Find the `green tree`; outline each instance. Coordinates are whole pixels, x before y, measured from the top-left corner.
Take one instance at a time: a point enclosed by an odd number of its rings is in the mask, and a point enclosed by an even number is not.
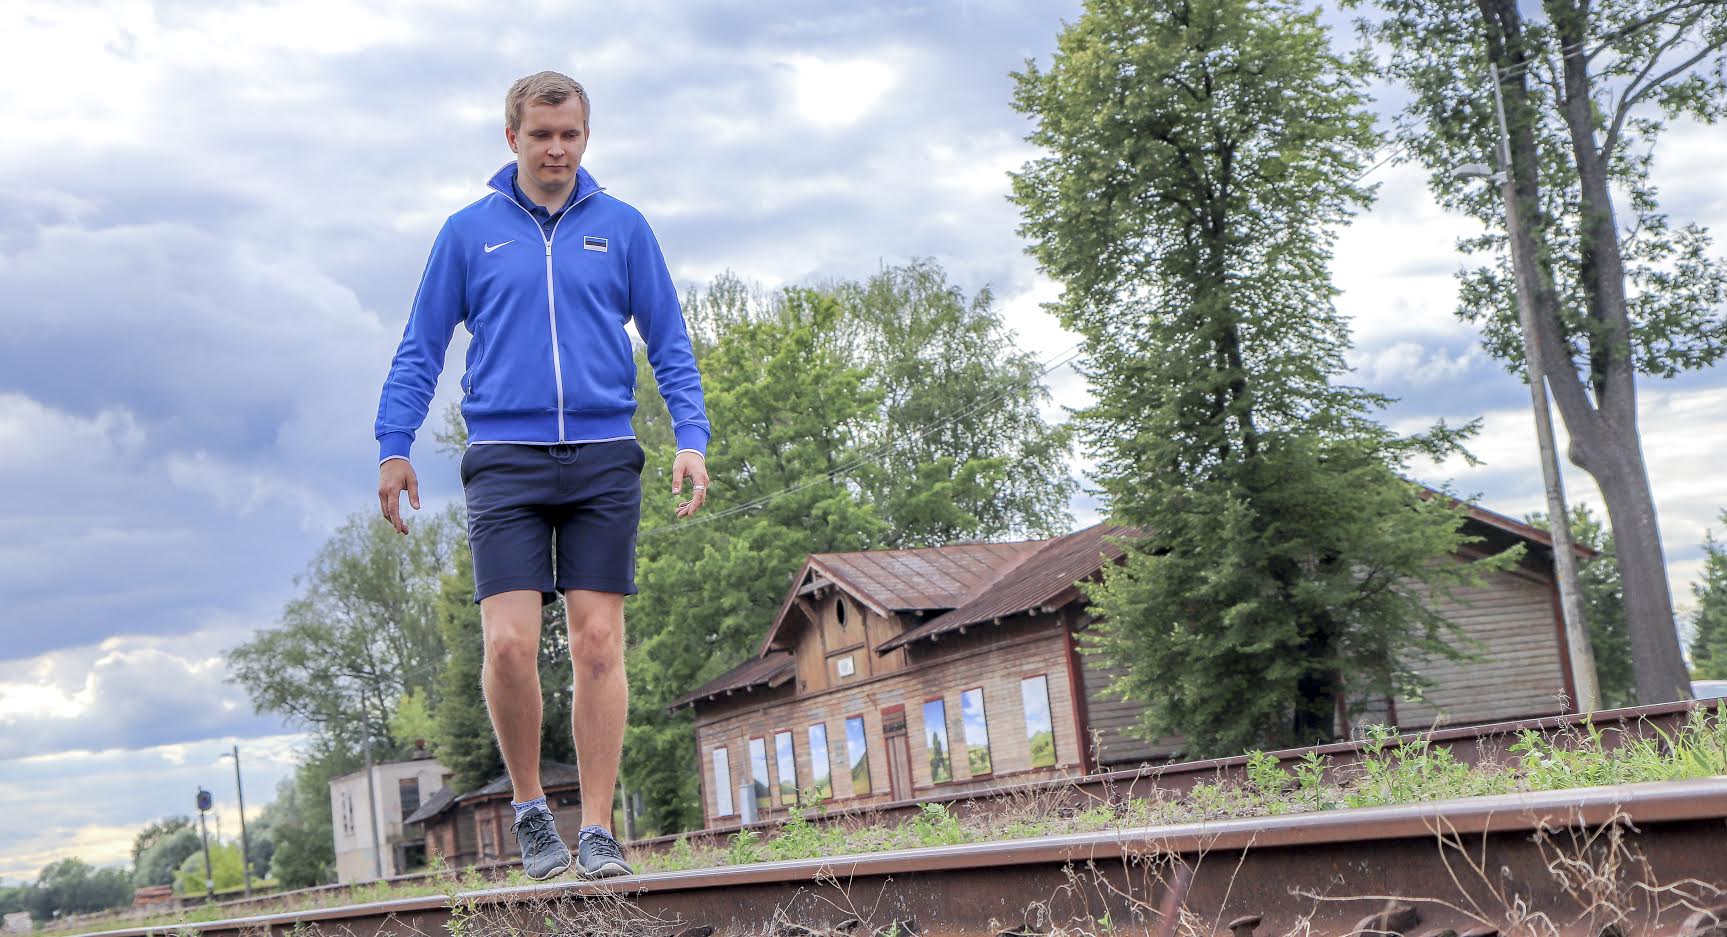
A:
[[[131,856],[134,867],[138,864],[141,855],[154,844],[181,830],[192,828],[193,824],[190,817],[182,815],[166,817],[151,821],[135,836]]]
[[[44,868],[26,896],[26,903],[33,919],[39,923],[49,921],[58,916],[99,911],[126,906],[132,902],[134,890],[127,871],[119,868],[96,868],[76,856],[57,861]]]
[[[1038,122],[1030,140],[1049,151],[1015,177],[1015,193],[1037,261],[1065,287],[1058,313],[1086,339],[1087,370],[1097,401],[1078,415],[1114,519],[1147,532],[1088,595],[1099,618],[1092,641],[1125,674],[1116,691],[1148,705],[1142,731],[1153,737],[1180,731],[1196,755],[1330,739],[1338,704],[1419,690],[1411,665],[1419,655],[1452,655],[1455,629],[1426,605],[1426,595],[1480,571],[1470,564],[1443,561],[1462,544],[1460,509],[1445,498],[1429,498],[1397,475],[1411,457],[1453,452],[1461,435],[1442,426],[1425,435],[1398,439],[1368,417],[1386,399],[1332,382],[1346,371],[1347,327],[1334,308],[1328,266],[1334,229],[1371,196],[1356,180],[1377,140],[1361,92],[1366,65],[1334,54],[1317,15],[1289,2],[1142,0],[1095,0],[1062,34],[1048,71],[1029,61],[1017,78],[1016,107]]]
[[[275,799],[263,809],[275,848],[271,859],[270,874],[285,890],[333,882],[335,878],[334,834],[329,783],[331,779],[360,769],[363,763],[359,753],[341,747],[330,739],[314,736],[310,748],[293,774],[278,783]]]
[[[200,834],[188,821],[187,825],[178,827],[165,835],[154,837],[152,842],[138,855],[133,868],[133,883],[140,887],[172,884],[175,871],[188,854],[198,851],[201,847]]]
[[[906,547],[1011,537],[1046,537],[1066,532],[1071,519],[1065,508],[1075,486],[1068,472],[1071,432],[1067,425],[1046,423],[1040,410],[1050,398],[1041,378],[1038,357],[1017,349],[987,287],[968,300],[937,263],[927,259],[882,269],[863,282],[842,282],[825,291],[836,298],[848,321],[839,328],[850,340],[867,387],[879,393],[880,405],[867,435],[873,448],[882,449],[881,470],[867,474],[868,496],[888,527],[885,546]]]
[[[366,733],[389,749],[388,721],[401,699],[417,689],[435,695],[438,667],[445,654],[435,615],[441,577],[450,564],[461,529],[454,510],[425,518],[404,538],[376,515],[355,515],[329,539],[299,581],[303,594],[287,603],[280,622],[227,653],[232,680],[245,688],[259,712],[275,712],[320,735],[357,750]]]
[[[217,891],[241,887],[244,882],[239,844],[235,843],[212,843],[209,848],[209,872]],[[174,873],[174,892],[182,896],[206,894],[206,869],[204,853],[201,849],[185,858]]]
[[[1441,204],[1481,221],[1487,233],[1461,242],[1464,251],[1485,255],[1485,262],[1461,275],[1460,317],[1481,327],[1486,347],[1515,373],[1525,372],[1513,283],[1526,282],[1545,376],[1570,437],[1569,458],[1597,482],[1611,521],[1628,617],[1638,698],[1647,704],[1689,696],[1651,491],[1639,439],[1636,375],[1667,377],[1716,362],[1727,349],[1727,265],[1710,254],[1710,234],[1697,224],[1676,224],[1661,210],[1651,175],[1655,147],[1669,118],[1688,116],[1711,124],[1727,112],[1727,6],[1712,0],[1637,0],[1593,4],[1585,0],[1542,0],[1543,17],[1526,21],[1517,0],[1375,0],[1382,16],[1363,30],[1391,52],[1382,71],[1411,92],[1397,129],[1398,144],[1429,171],[1429,187]],[[1499,67],[1511,142],[1511,170],[1521,228],[1518,252],[1531,266],[1514,274],[1509,263],[1503,202],[1498,190],[1456,178],[1454,168],[1490,159],[1499,139],[1488,67]],[[1630,216],[1619,221],[1615,196]]]
[[[1727,547],[1706,533],[1704,568],[1700,582],[1691,585],[1696,605],[1691,618],[1693,637],[1690,646],[1692,661],[1692,678],[1697,679],[1727,679]],[[1727,524],[1727,512],[1723,512],[1720,519]]]
[[[650,445],[644,477],[644,518],[638,556],[639,595],[631,603],[627,662],[632,690],[630,722],[624,750],[624,771],[630,787],[644,791],[649,829],[681,829],[699,821],[690,721],[666,714],[667,702],[752,654],[795,572],[808,552],[865,549],[883,542],[887,529],[848,468],[858,466],[862,430],[881,401],[865,387],[865,371],[853,364],[837,328],[843,313],[830,295],[790,289],[782,302],[765,309],[730,304],[734,295],[723,292],[702,305],[692,323],[712,323],[713,334],[698,347],[709,416],[716,431],[707,459],[715,499],[693,525],[671,516],[671,445]],[[656,432],[663,403],[641,392],[643,444]]]

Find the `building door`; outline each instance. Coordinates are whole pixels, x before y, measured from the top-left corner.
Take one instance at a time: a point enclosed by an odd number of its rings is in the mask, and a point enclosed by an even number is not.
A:
[[[881,709],[881,715],[889,773],[891,798],[896,801],[907,800],[912,797],[912,775],[905,713],[902,704]]]

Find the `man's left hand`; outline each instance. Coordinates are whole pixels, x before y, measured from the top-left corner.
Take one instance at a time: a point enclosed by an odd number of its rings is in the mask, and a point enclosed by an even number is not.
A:
[[[692,484],[691,499],[680,503],[676,509],[676,517],[681,518],[691,517],[704,505],[709,478],[703,457],[698,453],[691,451],[681,451],[676,456],[673,468],[673,495],[681,494],[685,477],[688,476]]]

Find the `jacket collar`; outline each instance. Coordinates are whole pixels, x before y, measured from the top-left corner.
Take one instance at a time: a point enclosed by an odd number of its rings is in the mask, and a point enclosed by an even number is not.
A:
[[[500,168],[488,181],[488,187],[520,205],[515,195],[518,164],[512,161]],[[570,206],[596,192],[603,190],[585,167],[578,167],[575,186],[570,198],[563,207]],[[525,209],[529,209],[529,205],[521,205]]]

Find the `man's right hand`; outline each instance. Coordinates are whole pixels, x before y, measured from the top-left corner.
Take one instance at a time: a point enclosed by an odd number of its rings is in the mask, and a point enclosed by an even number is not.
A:
[[[405,491],[414,510],[419,510],[420,506],[416,473],[407,459],[393,458],[380,464],[380,479],[378,492],[382,514],[400,534],[406,535],[409,529],[402,517],[400,495]]]

